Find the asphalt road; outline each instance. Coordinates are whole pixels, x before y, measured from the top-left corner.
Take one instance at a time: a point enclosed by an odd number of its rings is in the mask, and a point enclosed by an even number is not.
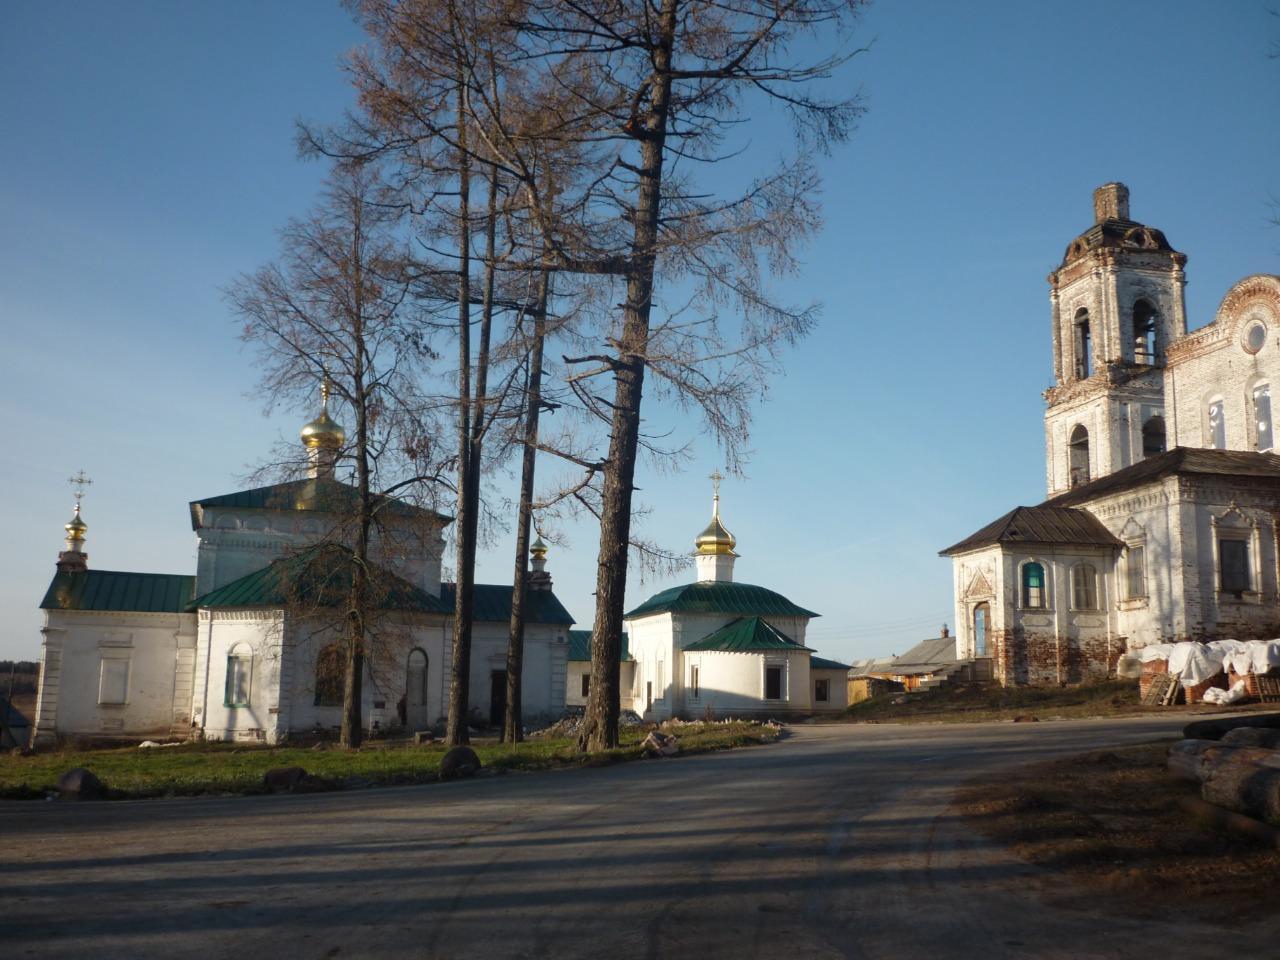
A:
[[[1074,752],[1173,734],[1183,720],[1138,719],[1028,724],[797,727],[784,743],[700,757],[487,778],[460,783],[330,794],[86,804],[10,803],[0,807],[0,943],[5,957],[182,958],[601,958],[718,957],[735,958],[1115,958],[1264,956],[1220,928],[1193,923],[1153,926],[1124,916],[1099,916],[1061,905],[1052,877],[970,836],[948,808],[953,788],[972,774],[1058,751]]]

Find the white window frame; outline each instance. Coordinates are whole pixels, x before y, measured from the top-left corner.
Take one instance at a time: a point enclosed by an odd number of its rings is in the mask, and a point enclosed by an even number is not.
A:
[[[99,681],[98,704],[105,706],[126,706],[129,702],[130,682],[132,678],[131,657],[109,656],[101,656],[100,661],[100,676]],[[109,663],[111,672],[115,671],[119,665],[123,665],[123,682],[119,699],[108,698],[108,685]]]
[[[1227,449],[1227,427],[1225,398],[1218,393],[1205,398],[1203,409],[1203,446],[1208,449]],[[1222,440],[1222,446],[1217,446],[1215,442],[1212,413],[1212,408],[1216,405],[1220,407],[1220,416]]]
[[[1053,597],[1050,586],[1053,580],[1052,565],[1048,562],[1037,557],[1028,557],[1018,563],[1016,584],[1018,609],[1028,611],[1051,611],[1053,607]],[[1024,587],[1024,569],[1030,564],[1036,564],[1041,567],[1043,578],[1042,591],[1042,601],[1040,605],[1032,606],[1026,604],[1027,597]]]
[[[1262,598],[1262,580],[1260,524],[1245,516],[1233,506],[1223,517],[1214,516],[1211,520],[1214,567],[1213,573],[1215,594],[1219,602],[1236,603],[1260,603]],[[1248,588],[1238,594],[1234,591],[1223,591],[1222,584],[1221,544],[1224,539],[1245,542],[1247,569],[1249,580]]]
[[[1092,561],[1082,560],[1070,566],[1069,573],[1069,607],[1072,611],[1087,612],[1095,612],[1101,609],[1098,568]],[[1077,605],[1076,577],[1078,573],[1087,569],[1092,577],[1091,593],[1092,591],[1092,605],[1084,606]]]
[[[777,659],[765,659],[763,663],[760,678],[761,685],[760,692],[760,700],[769,703],[785,703],[790,701],[789,691],[790,673],[788,661],[784,658]],[[775,668],[780,669],[779,687],[780,697],[775,700],[767,697],[768,685],[767,679],[769,670]]]
[[[225,662],[226,666],[226,672],[224,678],[224,707],[231,708],[249,707],[252,703],[254,672],[254,658],[252,650],[243,643],[238,643],[227,651]],[[240,700],[232,698],[233,664],[245,663],[246,678],[244,699]]]

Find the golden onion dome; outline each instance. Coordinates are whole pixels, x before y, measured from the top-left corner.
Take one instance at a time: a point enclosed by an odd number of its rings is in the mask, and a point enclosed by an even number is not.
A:
[[[301,441],[309,449],[319,448],[339,449],[345,443],[346,437],[344,428],[330,417],[328,410],[329,385],[326,380],[322,385],[322,409],[319,416],[305,425],[300,432]]]
[[[326,447],[339,448],[345,443],[346,436],[344,428],[330,417],[326,407],[317,418],[306,424],[300,431],[300,436],[304,445],[310,448]]]
[[[530,548],[530,553],[533,558],[537,560],[542,560],[546,558],[548,552],[548,548],[539,535]]]
[[[84,540],[88,526],[82,518],[80,514],[79,504],[77,503],[72,519],[64,525],[69,540],[80,541]]]
[[[712,520],[704,530],[695,540],[695,545],[699,554],[733,554],[736,543],[736,539],[723,524],[718,515],[718,496]]]

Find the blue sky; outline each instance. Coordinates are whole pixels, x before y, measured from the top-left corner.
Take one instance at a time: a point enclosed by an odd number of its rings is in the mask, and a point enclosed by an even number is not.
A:
[[[1249,273],[1280,272],[1280,230],[1269,223],[1269,199],[1280,194],[1279,60],[1270,59],[1280,26],[1262,2],[882,3],[870,9],[858,37],[875,43],[845,69],[840,82],[862,90],[870,109],[850,143],[823,160],[825,228],[782,293],[824,301],[823,322],[791,355],[756,419],[746,476],[724,483],[723,519],[739,539],[738,579],[766,585],[823,614],[808,638],[825,656],[850,658],[900,652],[951,618],[951,565],[936,552],[1012,507],[1043,499],[1042,391],[1051,381],[1046,275],[1092,218],[1091,189],[1111,179],[1130,185],[1134,218],[1160,228],[1188,256],[1188,316],[1193,327],[1208,322],[1230,284]],[[122,3],[6,4],[0,14],[0,335],[0,423],[10,435],[0,454],[0,497],[6,545],[0,556],[0,657],[39,657],[39,611],[73,498],[65,479],[81,467],[95,479],[85,501],[91,565],[104,569],[193,573],[195,548],[186,502],[235,489],[278,439],[293,437],[308,411],[262,412],[252,355],[242,348],[220,290],[276,253],[276,229],[309,208],[324,170],[295,156],[294,119],[336,120],[352,99],[339,60],[361,37],[337,3]],[[709,472],[722,462],[709,438],[694,433],[696,457],[681,473],[642,472],[643,532],[673,547],[689,547],[710,513]],[[549,561],[559,595],[584,627],[592,618],[595,530],[571,525]],[[764,112],[744,132],[750,146],[734,169],[746,174],[780,132]],[[508,531],[480,558],[480,581],[508,579],[514,533]],[[629,605],[676,581],[631,579]]]

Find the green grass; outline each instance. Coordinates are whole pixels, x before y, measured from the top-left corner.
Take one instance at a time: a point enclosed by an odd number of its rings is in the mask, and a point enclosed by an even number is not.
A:
[[[437,781],[445,746],[371,745],[359,750],[268,747],[194,742],[175,747],[46,752],[27,757],[0,755],[0,799],[37,799],[53,792],[60,774],[79,766],[91,770],[117,797],[133,799],[166,796],[262,793],[264,772],[276,767],[302,766],[309,774],[355,785],[393,785]],[[482,741],[472,744],[485,767],[497,771],[530,770],[640,759],[644,731],[624,727],[619,748],[595,754],[580,754],[569,739],[529,740],[514,746]],[[748,723],[682,725],[675,731],[684,755],[772,741],[778,737],[775,728]]]

